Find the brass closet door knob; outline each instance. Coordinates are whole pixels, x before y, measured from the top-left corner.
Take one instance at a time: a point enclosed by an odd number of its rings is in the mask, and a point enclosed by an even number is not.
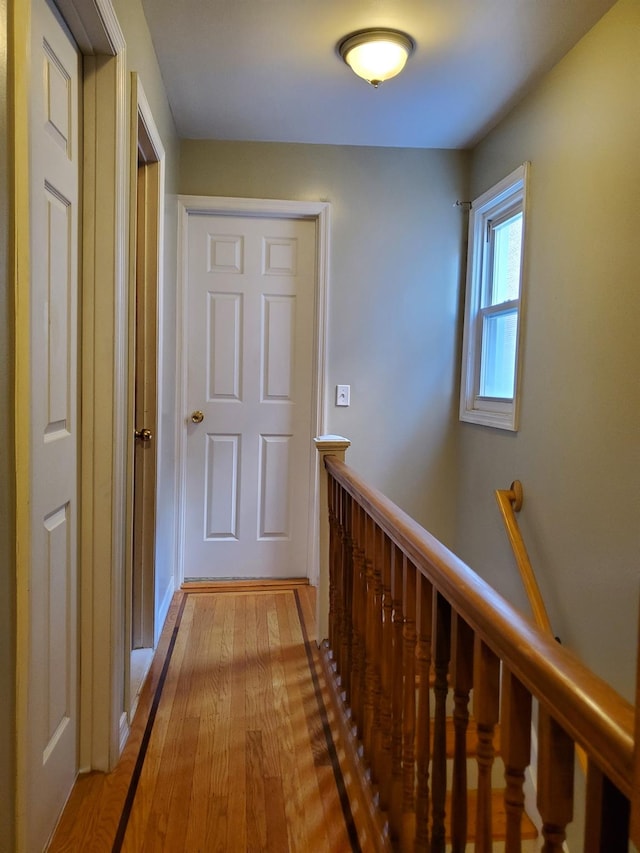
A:
[[[192,422],[197,424],[203,422],[204,416],[203,411],[197,410],[191,413],[191,419]]]
[[[135,438],[139,439],[144,442],[150,442],[153,437],[151,430],[145,428],[141,429],[135,430]]]

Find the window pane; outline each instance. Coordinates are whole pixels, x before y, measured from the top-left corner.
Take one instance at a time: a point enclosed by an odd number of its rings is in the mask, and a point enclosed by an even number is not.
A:
[[[519,299],[523,214],[521,212],[496,226],[493,230],[493,271],[490,304],[494,305],[510,300]]]
[[[518,313],[517,308],[510,311],[497,314],[488,314],[483,317],[482,330],[482,351],[480,371],[480,396],[504,399],[512,399],[514,394]]]

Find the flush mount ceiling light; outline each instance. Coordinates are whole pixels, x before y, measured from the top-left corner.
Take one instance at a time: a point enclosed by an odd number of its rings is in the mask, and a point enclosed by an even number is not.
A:
[[[399,74],[415,46],[412,38],[404,32],[387,29],[365,29],[346,36],[337,46],[338,53],[357,75],[366,80],[376,88],[384,81]]]

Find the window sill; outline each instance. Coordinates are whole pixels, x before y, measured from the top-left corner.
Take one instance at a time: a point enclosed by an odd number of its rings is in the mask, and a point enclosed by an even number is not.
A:
[[[513,404],[506,404],[504,410],[473,408],[467,408],[461,409],[459,417],[461,421],[478,424],[486,426],[515,432],[517,431],[516,414]]]

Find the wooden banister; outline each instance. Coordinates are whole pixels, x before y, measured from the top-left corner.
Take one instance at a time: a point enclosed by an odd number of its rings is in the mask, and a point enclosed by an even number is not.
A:
[[[380,717],[391,754],[385,761],[364,754],[374,771],[392,765],[384,800],[388,803],[389,842],[401,850],[427,849],[425,808],[432,804],[434,832],[440,818],[441,800],[437,754],[441,748],[435,740],[431,754],[423,736],[415,741],[429,707],[424,681],[429,642],[426,632],[431,621],[424,609],[433,600],[433,659],[436,666],[452,667],[446,679],[464,701],[468,684],[465,666],[473,678],[474,714],[478,713],[479,755],[488,767],[491,758],[493,730],[499,712],[509,714],[501,737],[509,775],[507,782],[511,836],[516,832],[521,800],[520,781],[526,765],[527,725],[520,720],[518,708],[528,708],[531,696],[539,702],[545,748],[540,750],[538,773],[547,786],[543,792],[545,831],[550,838],[559,838],[570,815],[570,789],[563,789],[562,808],[554,793],[553,756],[564,739],[583,747],[593,768],[627,800],[631,799],[634,755],[634,708],[547,632],[522,615],[445,546],[335,456],[328,455],[323,459],[333,497],[330,511],[332,530],[347,528],[343,545],[331,550],[342,556],[332,571],[338,597],[347,589],[350,598],[336,603],[336,612],[352,624],[350,672],[338,672],[342,683],[348,685],[354,725],[374,746],[381,739],[370,736],[366,713],[371,686],[365,675],[370,672],[376,698],[391,689]],[[454,637],[452,652],[440,652],[438,634],[443,628]],[[487,790],[477,808],[487,840]],[[605,824],[602,849],[617,853],[623,847],[616,841],[610,848]],[[498,672],[503,672],[503,699],[498,709]],[[434,762],[430,773],[435,775],[431,797],[425,787],[431,781],[426,761]],[[461,634],[460,619],[475,638],[474,645]],[[569,749],[561,773],[571,772]],[[351,509],[343,519],[334,517],[344,506]],[[446,669],[436,676],[437,684],[444,684]],[[431,849],[441,849],[441,841],[434,836]],[[380,577],[376,572],[380,554],[384,562]],[[409,787],[419,778],[416,798]],[[367,628],[368,619],[378,620],[374,629]],[[596,793],[607,786],[592,784]],[[411,687],[417,674],[417,694]],[[341,566],[349,567],[346,581]],[[434,739],[440,725],[435,718]],[[475,662],[468,657],[474,646]]]
[[[510,490],[496,490],[495,495],[504,523],[508,538],[512,548],[520,574],[532,611],[535,622],[540,629],[551,636],[554,636],[548,615],[516,516],[522,508],[524,496],[522,484],[518,479],[511,483]],[[586,773],[587,769],[587,759],[584,751],[579,745],[575,751],[582,770]]]
[[[544,631],[553,634],[551,625],[517,520],[515,513],[520,511],[523,501],[523,489],[520,481],[515,479],[509,490],[496,490],[495,495],[504,523],[506,530],[531,607],[536,624]]]

